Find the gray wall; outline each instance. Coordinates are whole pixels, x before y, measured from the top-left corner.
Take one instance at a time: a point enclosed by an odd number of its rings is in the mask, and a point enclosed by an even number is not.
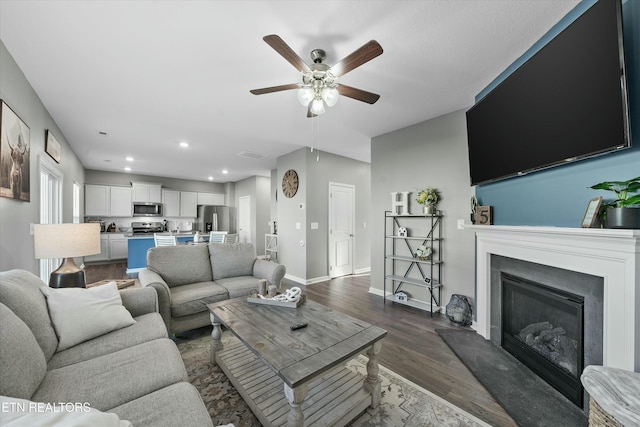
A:
[[[279,158],[276,181],[276,186],[278,193],[277,210],[279,259],[287,268],[287,276],[308,283],[328,278],[328,230],[329,182],[354,185],[356,194],[354,266],[356,271],[364,272],[369,270],[371,237],[368,227],[370,221],[371,177],[369,164],[322,151],[317,162],[317,151],[312,152],[306,147]],[[294,169],[298,174],[300,184],[297,194],[291,199],[285,197],[281,190],[282,175],[289,169]],[[310,230],[313,222],[318,223],[318,229]],[[296,223],[300,223],[300,229],[296,229]],[[302,248],[300,242],[305,243]]]
[[[101,171],[87,169],[85,172],[85,179],[87,184],[117,185],[128,186],[133,182],[141,182],[161,184],[165,188],[173,190],[199,192],[204,192],[222,194],[227,194],[225,184],[219,183],[161,177],[125,173]],[[224,198],[228,205],[229,198]]]
[[[409,213],[420,213],[423,207],[415,202],[417,190],[430,186],[436,188],[441,196],[437,208],[442,211],[443,263],[442,275],[443,291],[442,306],[447,304],[452,293],[463,294],[473,300],[475,291],[475,243],[473,231],[457,229],[457,219],[463,219],[469,223],[470,208],[468,203],[475,190],[470,186],[467,151],[466,122],[464,111],[459,111],[373,138],[371,148],[371,185],[374,190],[372,194],[371,225],[372,238],[371,247],[371,291],[382,294],[383,285],[384,239],[384,212],[391,209],[391,192],[410,191]],[[409,294],[427,302],[426,290],[407,287]]]
[[[251,229],[251,242],[255,244],[257,255],[264,255],[264,235],[269,233],[268,221],[270,220],[270,186],[271,188],[270,178],[254,176],[235,183],[235,198],[234,202],[236,207],[238,206],[240,197],[251,196],[251,211],[250,215]],[[235,209],[235,214],[237,217],[237,209]]]
[[[63,222],[68,223],[72,222],[72,213],[73,182],[84,185],[84,168],[70,148],[64,136],[11,56],[0,40],[0,98],[30,127],[30,202],[21,201],[0,197],[0,271],[19,268],[38,274],[38,261],[34,259],[33,237],[29,233],[31,223],[39,223],[40,190],[39,179],[39,159],[42,158],[54,164],[63,175],[63,205],[62,210]],[[44,151],[45,129],[51,130],[61,146],[61,162],[57,165]],[[84,197],[81,191],[81,216],[84,209]]]

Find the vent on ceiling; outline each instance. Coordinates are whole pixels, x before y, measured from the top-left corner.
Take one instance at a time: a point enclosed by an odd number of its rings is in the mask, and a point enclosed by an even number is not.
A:
[[[248,151],[243,151],[237,154],[240,156],[255,159],[262,159],[266,158],[266,156],[262,154],[257,153]]]

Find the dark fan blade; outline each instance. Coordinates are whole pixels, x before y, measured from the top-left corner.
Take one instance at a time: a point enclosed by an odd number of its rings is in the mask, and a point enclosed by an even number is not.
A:
[[[383,53],[383,49],[377,41],[372,40],[367,43],[355,51],[333,66],[331,68],[331,72],[335,77],[339,77],[345,74],[376,57]]]
[[[279,36],[275,35],[268,35],[262,38],[268,44],[290,63],[299,71],[302,73],[307,73],[311,71],[309,67]]]
[[[349,97],[366,103],[373,104],[380,98],[380,95],[369,92],[359,89],[348,86],[347,85],[339,84],[337,88],[338,92],[343,96]]]
[[[281,91],[289,90],[294,89],[296,89],[300,86],[297,84],[286,84],[288,85],[283,85],[258,89],[250,90],[251,93],[255,95],[259,95],[264,94]]]

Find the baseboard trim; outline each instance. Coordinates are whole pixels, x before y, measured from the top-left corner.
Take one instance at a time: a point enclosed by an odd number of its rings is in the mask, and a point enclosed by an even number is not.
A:
[[[364,267],[366,268],[356,269],[354,273],[355,274],[366,274],[371,272],[371,268],[369,267]]]

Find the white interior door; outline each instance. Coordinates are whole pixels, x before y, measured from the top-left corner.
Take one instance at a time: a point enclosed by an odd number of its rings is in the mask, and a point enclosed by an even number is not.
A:
[[[251,196],[243,196],[239,198],[238,211],[238,232],[239,242],[244,243],[251,243]]]
[[[354,270],[353,260],[354,258],[354,232],[355,186],[343,184],[329,183],[329,274],[330,278],[352,274]]]

